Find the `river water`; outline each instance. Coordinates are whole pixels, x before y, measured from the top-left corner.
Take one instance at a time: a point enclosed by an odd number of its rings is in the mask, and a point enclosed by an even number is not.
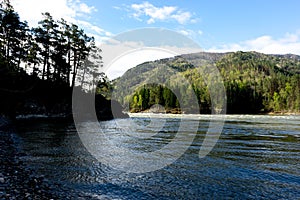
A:
[[[159,169],[144,173],[134,173],[117,169],[106,163],[100,162],[88,152],[78,134],[74,124],[67,122],[26,120],[17,122],[14,131],[13,142],[17,152],[17,160],[23,172],[33,174],[48,186],[39,193],[47,193],[46,197],[57,199],[192,199],[300,199],[300,116],[231,115],[226,116],[222,132],[217,143],[209,154],[203,158],[199,158],[199,151],[210,123],[213,117],[208,115],[186,115],[185,122],[198,124],[195,137],[184,154],[171,164]],[[176,115],[140,115],[136,114],[127,119],[122,119],[100,122],[103,132],[120,145],[135,151],[154,151],[163,147],[175,138],[181,119]],[[123,137],[116,123],[124,126],[133,122],[141,126],[123,140],[116,140]],[[34,197],[27,187],[33,187],[32,184],[23,184],[20,179],[14,186],[18,190],[29,191],[19,195]],[[151,133],[151,137],[134,138],[134,133]],[[152,131],[148,124],[160,125],[163,120],[163,127]],[[190,134],[189,126],[185,126],[186,134]],[[27,179],[30,175],[26,175],[23,179]],[[4,177],[3,183],[8,178]],[[97,145],[97,139],[93,145]]]

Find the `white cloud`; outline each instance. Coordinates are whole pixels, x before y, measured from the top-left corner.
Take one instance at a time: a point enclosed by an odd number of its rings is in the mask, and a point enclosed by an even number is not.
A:
[[[190,35],[190,32],[187,30],[182,30],[178,31],[178,32],[186,36]]]
[[[19,14],[22,20],[27,20],[30,26],[35,26],[39,23],[38,22],[42,17],[41,13],[48,12],[56,19],[58,19],[63,18],[67,20],[71,20],[75,18],[76,16],[81,15],[85,13],[87,14],[93,10],[95,9],[92,7],[87,6],[86,4],[80,3],[80,1],[66,0],[53,0],[49,1],[33,0],[15,0],[11,2],[15,9]]]
[[[257,38],[240,42],[239,43],[227,44],[215,47],[208,49],[208,51],[213,52],[217,52],[242,51],[255,51],[268,54],[285,54],[289,53],[296,54],[300,55],[300,31],[297,32],[292,34],[290,33],[286,33],[283,37],[276,39],[271,36],[267,35],[262,36]]]
[[[49,12],[53,17],[56,21],[62,18],[71,23],[75,23],[85,30],[87,34],[95,36],[96,40],[101,40],[104,38],[113,35],[109,32],[104,30],[99,27],[94,25],[86,20],[93,12],[97,12],[97,10],[94,6],[90,6],[86,4],[81,2],[81,0],[53,0],[49,1],[35,0],[13,0],[11,3],[20,16],[21,20],[26,20],[30,27],[37,27],[39,22],[42,18],[42,13]]]
[[[117,6],[113,6],[114,9],[118,10],[122,10],[121,7]]]
[[[185,24],[189,22],[193,23],[196,21],[195,20],[190,12],[185,12],[181,10],[180,10],[175,6],[169,6],[157,7],[152,4],[148,2],[143,2],[145,3],[137,4],[132,4],[130,7],[133,12],[132,15],[136,20],[142,21],[141,17],[145,17],[149,19],[146,20],[148,24],[156,23],[154,22],[159,21],[167,21],[174,20],[176,21],[180,24]]]
[[[76,11],[78,11],[84,13],[90,14],[95,11],[96,11],[98,10],[94,7],[90,7],[87,5],[83,3],[80,3],[79,6],[79,8],[76,4],[75,8],[78,8],[80,9]]]
[[[86,21],[78,20],[76,20],[76,23],[81,26],[84,27],[89,30],[93,31],[97,34],[106,36],[110,37],[108,36],[112,36],[112,33],[109,32],[97,26],[93,25],[90,23]]]
[[[107,75],[110,80],[112,80],[123,75],[127,70],[138,65],[148,61],[153,61],[165,58],[168,58],[183,54],[201,52],[202,50],[198,48],[182,48],[167,46],[159,48],[143,48],[145,47],[137,48],[133,47],[142,45],[137,43],[126,44],[124,43],[116,48],[111,46],[102,46],[104,50],[103,55],[104,66],[102,69]],[[118,51],[115,56],[112,55],[106,50],[110,48]],[[110,59],[106,59],[109,57],[110,55]],[[117,57],[116,55],[121,55]]]
[[[178,13],[171,16],[173,18],[179,22],[180,24],[184,24],[190,20],[192,16],[191,13],[187,12],[178,12]]]
[[[195,46],[177,46],[177,44],[171,45],[157,45],[150,47],[145,44],[143,40],[129,41],[126,40],[110,39],[100,45],[101,50],[102,48],[103,67],[101,70],[107,74],[110,79],[113,79],[121,75],[130,68],[134,67],[139,64],[147,61],[151,61],[163,58],[172,57],[176,55],[191,53],[201,52],[203,50],[199,47]]]
[[[181,29],[183,30],[179,30],[178,32],[190,38],[195,40],[199,39],[199,36],[203,35],[203,31],[200,30],[196,31],[189,29]]]
[[[129,69],[147,61],[152,61],[164,58],[168,58],[177,55],[177,54],[172,53],[169,51],[165,51],[161,49],[151,49],[143,48],[134,51],[130,51],[126,53],[114,60],[113,61],[105,72],[111,81],[112,80],[121,76]]]

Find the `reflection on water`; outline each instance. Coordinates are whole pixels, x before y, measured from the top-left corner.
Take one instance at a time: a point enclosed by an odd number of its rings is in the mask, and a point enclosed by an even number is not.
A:
[[[226,122],[221,136],[217,144],[211,153],[203,159],[199,159],[198,153],[211,119],[215,121],[215,117],[199,115],[185,115],[190,123],[199,123],[198,132],[193,143],[183,156],[174,163],[162,169],[153,172],[138,174],[134,174],[118,171],[98,162],[86,151],[79,138],[74,125],[66,123],[34,122],[19,122],[17,133],[21,150],[24,154],[21,158],[28,168],[32,169],[47,179],[51,185],[57,186],[53,192],[63,197],[80,196],[85,198],[104,199],[218,199],[230,198],[247,199],[296,199],[300,197],[300,116],[254,116],[234,115],[226,116]],[[152,127],[148,117],[136,115],[129,119],[101,122],[101,126],[110,139],[117,141],[122,145],[135,151],[141,151],[145,152],[157,150],[165,145],[175,137],[180,121],[175,115],[154,115],[151,121],[165,119],[164,126],[155,135]],[[139,129],[132,130],[143,134],[143,137],[133,137],[134,133],[126,134],[115,124],[129,124],[125,120],[131,120],[139,125]],[[186,126],[187,134],[189,134],[188,126]],[[150,137],[146,137],[148,133]]]

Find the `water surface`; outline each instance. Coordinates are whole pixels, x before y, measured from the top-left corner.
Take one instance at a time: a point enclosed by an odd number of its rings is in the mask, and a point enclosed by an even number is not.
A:
[[[199,123],[197,134],[192,144],[184,154],[174,163],[156,171],[138,174],[119,171],[99,162],[91,156],[82,143],[74,125],[70,123],[37,121],[20,121],[17,127],[15,140],[17,141],[23,165],[40,176],[52,186],[50,193],[57,197],[64,198],[73,198],[78,197],[94,199],[232,199],[300,199],[300,116],[227,115],[220,139],[211,153],[203,159],[199,159],[199,151],[209,125],[210,120],[216,120],[215,116],[203,115],[186,115],[185,118],[191,123]],[[143,115],[134,115],[129,119],[124,119],[100,122],[102,128],[109,138],[120,145],[134,151],[149,152],[157,150],[173,140],[181,120],[175,115],[152,115],[151,117]],[[143,128],[136,129],[129,135],[123,132],[116,124],[127,125],[126,120],[139,124]],[[151,123],[150,119],[157,124],[165,120],[162,128],[147,126]],[[136,134],[145,134],[143,139],[132,137]],[[188,126],[186,126],[186,134],[190,134]],[[146,137],[148,133],[150,137]]]

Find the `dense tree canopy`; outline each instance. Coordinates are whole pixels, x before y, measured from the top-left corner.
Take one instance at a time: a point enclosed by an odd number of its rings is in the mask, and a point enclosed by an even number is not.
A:
[[[213,70],[210,66],[216,66],[221,74],[227,95],[227,113],[249,113],[278,112],[300,112],[300,57],[295,55],[267,55],[254,52],[237,52],[222,54],[204,53],[185,55],[173,58],[152,62],[148,62],[140,65],[126,72],[123,77],[119,78],[116,82],[121,83],[115,86],[116,93],[120,95],[115,97],[124,105],[129,104],[129,110],[132,112],[137,112],[149,109],[153,105],[158,104],[163,105],[168,112],[176,111],[180,108],[190,106],[189,113],[198,113],[200,108],[200,113],[209,113],[212,111],[211,92],[207,83],[212,78],[209,74],[209,70]],[[189,105],[190,99],[193,93],[197,96],[199,107],[193,105]],[[150,80],[151,78],[161,84],[145,84],[145,80]],[[188,87],[181,83],[183,78],[187,80],[192,84]],[[169,69],[175,69],[177,72],[168,72]],[[185,105],[179,105],[180,102]],[[165,77],[166,74],[170,76]]]
[[[0,5],[0,62],[2,71],[8,70],[11,73],[16,73],[25,72],[39,78],[58,84],[65,84],[74,87],[77,80],[86,82],[90,79],[95,79],[99,74],[95,65],[101,63],[101,56],[97,54],[101,49],[96,48],[94,38],[89,36],[75,24],[71,24],[62,19],[57,21],[53,19],[50,13],[43,13],[43,17],[39,22],[38,27],[33,28],[29,28],[26,22],[21,21],[17,12],[16,13],[8,0],[3,0]],[[88,56],[94,51],[92,59]],[[93,70],[84,68],[89,68],[92,66]],[[84,86],[81,82],[79,85]]]

